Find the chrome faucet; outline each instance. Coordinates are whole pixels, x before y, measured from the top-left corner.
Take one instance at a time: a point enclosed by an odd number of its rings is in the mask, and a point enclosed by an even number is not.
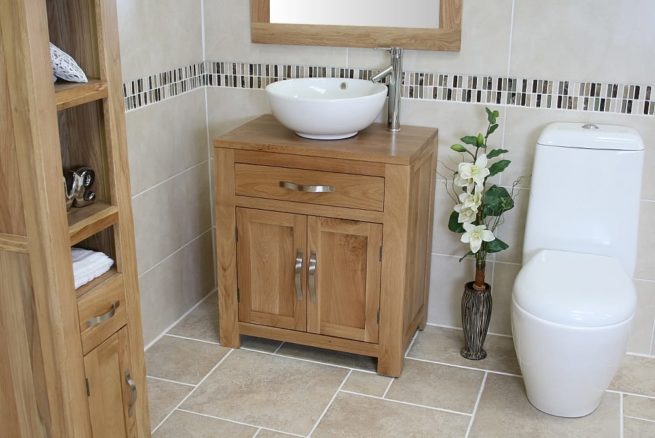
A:
[[[391,61],[391,65],[372,77],[370,81],[379,82],[389,75],[390,78],[388,88],[389,88],[388,113],[388,130],[395,132],[400,130],[400,125],[399,121],[400,115],[401,91],[403,70],[402,72],[402,63],[403,49],[396,47],[390,49]]]

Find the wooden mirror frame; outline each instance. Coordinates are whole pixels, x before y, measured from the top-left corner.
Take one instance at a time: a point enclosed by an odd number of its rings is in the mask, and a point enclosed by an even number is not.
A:
[[[317,25],[290,24],[270,23],[270,0],[251,0],[251,39],[252,43],[299,45],[354,47],[376,48],[399,47],[407,49],[413,49],[439,51],[460,51],[461,31],[462,0],[440,0],[439,23],[440,27],[435,29],[425,28],[402,28],[367,26]]]

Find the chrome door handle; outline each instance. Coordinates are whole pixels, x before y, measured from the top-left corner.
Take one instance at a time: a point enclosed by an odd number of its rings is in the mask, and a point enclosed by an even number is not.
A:
[[[311,301],[315,303],[317,295],[316,292],[316,279],[317,259],[315,251],[311,251],[310,256],[308,268],[308,276],[310,296]]]
[[[131,377],[129,369],[125,371],[125,381],[128,386],[130,390],[130,400],[128,406],[128,416],[132,417],[133,413],[135,404],[137,400],[138,394],[137,387],[135,381]]]
[[[328,185],[303,185],[288,181],[280,181],[278,186],[285,188],[289,190],[302,192],[321,193],[328,193],[335,192],[334,186]]]
[[[295,278],[295,287],[296,297],[298,301],[301,301],[303,297],[301,282],[301,277],[303,261],[303,253],[301,250],[297,250],[295,262],[294,274]]]
[[[87,328],[92,328],[111,318],[115,315],[116,311],[120,304],[120,301],[115,301],[112,305],[109,311],[101,315],[97,316],[91,318],[86,322]]]

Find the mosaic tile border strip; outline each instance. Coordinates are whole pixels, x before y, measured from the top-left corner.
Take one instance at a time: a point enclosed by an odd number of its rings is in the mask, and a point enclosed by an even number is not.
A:
[[[498,76],[468,75],[418,72],[405,72],[402,89],[402,97],[412,99],[550,109],[555,109],[651,116],[655,115],[655,86],[651,84],[627,84],[520,78]],[[272,82],[291,78],[326,77],[369,79],[375,71],[365,69],[279,64],[267,64],[205,61],[200,63],[151,76],[124,84],[125,110],[133,110],[204,86],[252,89],[262,89]]]

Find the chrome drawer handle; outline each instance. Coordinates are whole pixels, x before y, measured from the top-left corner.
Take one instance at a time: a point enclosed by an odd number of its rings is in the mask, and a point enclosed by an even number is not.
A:
[[[280,181],[278,186],[285,188],[289,190],[301,192],[322,193],[328,193],[335,192],[335,187],[330,185],[306,185],[298,184],[293,182],[285,181]]]
[[[294,271],[295,279],[295,287],[296,297],[298,301],[301,301],[303,297],[301,282],[301,276],[303,261],[303,252],[298,249],[295,261],[295,267]]]
[[[115,301],[112,305],[109,311],[101,315],[91,318],[86,322],[87,328],[92,328],[111,318],[115,315],[116,311],[120,304],[120,301]]]
[[[317,298],[316,289],[316,281],[317,259],[315,251],[311,251],[310,256],[308,268],[308,278],[309,282],[310,298],[313,303],[316,303],[316,296]]]
[[[130,400],[128,406],[128,415],[130,418],[133,414],[135,404],[137,400],[138,394],[137,387],[135,381],[131,377],[130,371],[129,369],[125,371],[125,381],[128,386],[130,390]]]

